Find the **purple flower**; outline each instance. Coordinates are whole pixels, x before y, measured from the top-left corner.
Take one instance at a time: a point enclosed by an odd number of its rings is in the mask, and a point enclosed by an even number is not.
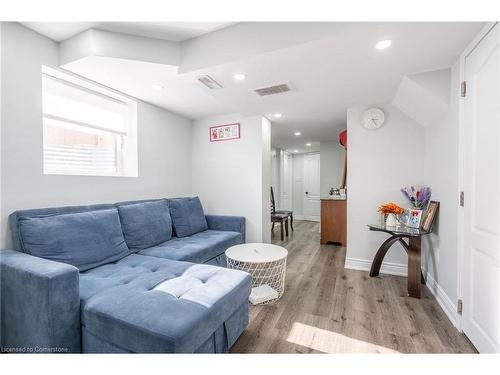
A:
[[[406,187],[400,189],[403,194],[410,202],[412,206],[418,208],[422,208],[426,207],[431,197],[431,189],[426,186],[421,187],[417,186],[412,186]]]
[[[401,191],[405,196],[408,200],[411,200],[411,198],[406,189],[407,188],[402,188],[404,189],[400,189]]]

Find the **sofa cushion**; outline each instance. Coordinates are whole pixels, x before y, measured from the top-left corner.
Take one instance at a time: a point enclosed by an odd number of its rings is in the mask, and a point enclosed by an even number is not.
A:
[[[208,227],[201,203],[198,197],[194,197],[190,198],[179,198],[169,199],[170,210],[176,237],[183,237],[190,236],[196,233],[204,231],[208,229]]]
[[[32,255],[51,260],[70,264],[82,271],[123,258],[130,253],[124,239],[117,209],[115,208],[101,210],[42,216],[19,217],[19,228],[23,251]]]
[[[128,351],[137,352],[193,352],[201,345],[243,305],[247,303],[251,287],[251,278],[249,274],[239,271],[212,266],[195,264],[150,257],[137,254],[132,254],[115,263],[108,264],[80,274],[80,293],[82,301],[82,324],[88,332]]]
[[[243,243],[242,234],[238,232],[226,231],[207,230],[195,234],[191,236],[182,238],[174,237],[169,241],[154,247],[142,250],[139,254],[162,258],[200,263],[204,263],[224,253],[227,248],[238,244]]]
[[[154,246],[169,240],[172,235],[172,223],[167,200],[151,201],[131,204],[117,205],[125,240],[130,249],[142,249]]]
[[[13,245],[15,250],[26,252],[25,251],[22,244],[19,221],[21,217],[25,218],[30,217],[37,217],[72,213],[92,211],[116,208],[111,204],[96,204],[94,205],[70,206],[55,207],[31,209],[15,211],[9,215],[9,221]]]

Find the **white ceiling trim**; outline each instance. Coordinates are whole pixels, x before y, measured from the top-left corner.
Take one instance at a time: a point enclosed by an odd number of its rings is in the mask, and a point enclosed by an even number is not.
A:
[[[234,22],[20,22],[25,26],[39,33],[48,37],[57,42],[63,41],[91,28],[140,36],[166,40],[175,42],[179,42],[200,36],[223,28],[234,24]]]
[[[89,56],[100,56],[124,59],[136,60],[161,64],[178,66],[180,63],[180,43],[163,40],[100,30],[90,29],[60,43],[59,63],[61,66]]]

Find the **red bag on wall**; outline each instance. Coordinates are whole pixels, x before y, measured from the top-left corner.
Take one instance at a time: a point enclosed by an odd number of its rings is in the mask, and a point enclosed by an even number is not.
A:
[[[341,145],[346,149],[347,149],[347,131],[345,128],[339,135],[339,140]]]

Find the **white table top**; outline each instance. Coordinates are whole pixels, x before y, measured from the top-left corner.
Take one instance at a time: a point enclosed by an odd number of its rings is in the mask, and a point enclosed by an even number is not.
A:
[[[287,257],[288,251],[283,247],[271,244],[261,243],[247,243],[233,246],[227,249],[225,253],[228,258],[242,262],[261,263],[277,261]]]

